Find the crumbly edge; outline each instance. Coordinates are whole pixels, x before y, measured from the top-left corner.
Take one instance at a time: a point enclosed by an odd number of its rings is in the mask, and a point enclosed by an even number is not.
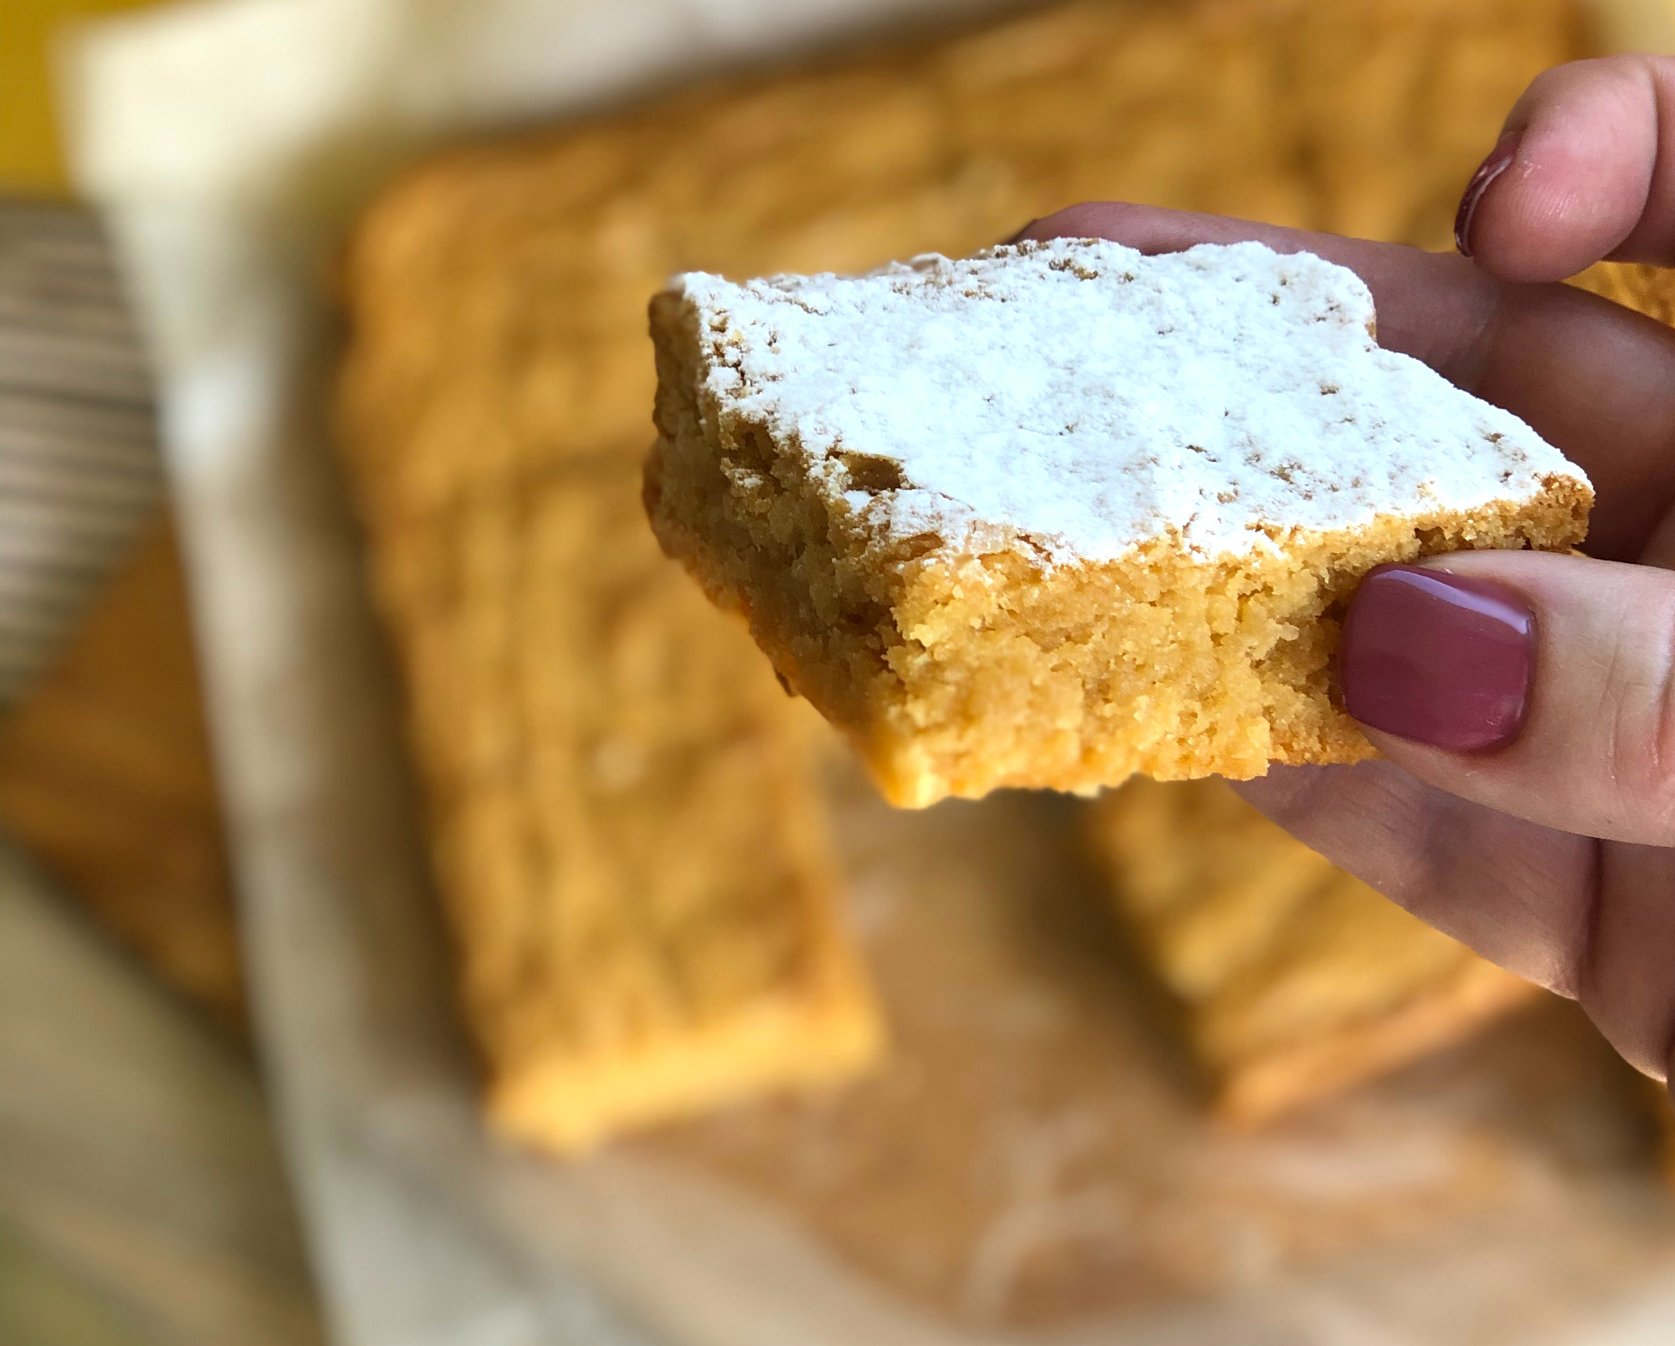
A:
[[[683,562],[715,602],[744,611],[757,640],[785,680],[849,736],[891,802],[912,807],[1010,785],[1084,791],[1141,773],[1160,779],[1261,776],[1271,763],[1343,764],[1374,754],[1358,727],[1337,706],[1331,671],[1342,608],[1359,577],[1375,565],[1472,547],[1567,548],[1581,538],[1592,496],[1572,477],[1550,477],[1535,500],[1498,502],[1480,511],[1380,517],[1371,527],[1325,533],[1272,530],[1277,549],[1206,563],[1166,537],[1139,547],[1131,558],[1082,566],[1053,565],[1025,537],[890,537],[805,477],[798,450],[716,400],[702,385],[700,314],[677,293],[656,296],[650,313],[658,360],[657,439],[646,468],[647,509],[664,548]],[[854,458],[849,461],[850,489],[886,490],[900,482],[888,461]],[[1111,657],[1074,675],[1079,648],[1114,640]]]
[[[494,1076],[488,1089],[487,1110],[494,1128],[508,1138],[561,1156],[584,1153],[616,1133],[695,1116],[759,1097],[766,1091],[815,1092],[842,1084],[876,1062],[884,1046],[884,1026],[860,980],[828,976],[806,994],[762,999],[719,1022],[664,1036],[635,1050],[582,1058],[566,1050],[551,1049]]]
[[[1212,1107],[1218,1118],[1234,1127],[1252,1127],[1271,1122],[1304,1106],[1415,1061],[1471,1036],[1478,1028],[1535,999],[1539,988],[1479,959],[1465,959],[1449,978],[1427,987],[1379,1015],[1344,1024],[1309,1039],[1266,1052],[1246,1062],[1229,1065],[1213,1076]]]

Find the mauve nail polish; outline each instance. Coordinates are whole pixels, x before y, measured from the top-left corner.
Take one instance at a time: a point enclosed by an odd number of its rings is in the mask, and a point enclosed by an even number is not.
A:
[[[1471,237],[1472,224],[1479,205],[1487,189],[1514,162],[1521,131],[1504,133],[1495,146],[1474,173],[1463,192],[1457,211],[1454,226],[1454,238],[1458,253],[1468,258],[1472,256]]]
[[[1356,591],[1344,621],[1338,671],[1347,712],[1367,726],[1410,740],[1457,752],[1487,752],[1511,743],[1521,731],[1527,712],[1535,659],[1535,620],[1533,608],[1518,592],[1502,584],[1410,566],[1386,566],[1370,571]]]

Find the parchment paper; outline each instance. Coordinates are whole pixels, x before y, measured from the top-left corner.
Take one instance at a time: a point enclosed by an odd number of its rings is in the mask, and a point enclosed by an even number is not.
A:
[[[835,1101],[747,1108],[564,1167],[503,1151],[480,1130],[422,857],[386,657],[362,595],[356,546],[321,426],[333,342],[326,301],[332,251],[349,210],[415,148],[463,126],[560,114],[666,73],[811,43],[844,27],[937,4],[536,0],[219,0],[88,31],[68,65],[81,180],[108,208],[153,345],[173,483],[186,523],[264,1050],[335,1331],[350,1346],[479,1346],[533,1342],[698,1346],[1122,1342],[1623,1344],[1667,1340],[1675,1315],[1675,1216],[1650,1181],[1620,1074],[1562,1006],[1542,1010],[1480,1044],[1262,1138],[1214,1136],[1149,1057],[1076,889],[1071,815],[1050,800],[892,816],[844,776],[832,784],[868,949],[897,1022],[899,1058],[884,1075]],[[894,1189],[900,1210],[861,1208]],[[860,1153],[879,1171],[844,1169]]]

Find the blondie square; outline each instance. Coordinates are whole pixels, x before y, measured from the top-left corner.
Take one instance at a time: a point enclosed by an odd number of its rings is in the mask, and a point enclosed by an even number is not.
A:
[[[383,574],[413,558],[439,568],[433,589],[392,600],[413,674],[416,731],[432,779],[435,854],[457,937],[466,1009],[487,1063],[489,1115],[504,1133],[558,1151],[576,1151],[620,1131],[776,1091],[841,1082],[875,1061],[882,1044],[881,1017],[840,915],[840,880],[825,835],[811,736],[735,622],[716,628],[713,613],[669,568],[645,532],[630,454],[611,464],[575,464],[512,498],[491,493],[432,521],[424,535],[396,540],[382,560]]]
[[[1331,669],[1342,602],[1371,566],[1469,547],[1569,547],[1583,536],[1592,494],[1585,476],[1518,419],[1455,388],[1419,362],[1376,346],[1372,297],[1354,273],[1308,254],[1281,255],[1252,242],[1150,258],[1110,241],[1060,240],[995,248],[963,261],[931,256],[864,276],[786,276],[737,284],[706,273],[681,276],[650,307],[659,377],[646,503],[658,537],[719,604],[741,610],[783,679],[851,738],[890,800],[910,807],[1010,786],[1085,790],[1141,772],[1161,779],[1261,775],[1271,763],[1347,763],[1372,749],[1336,703]]]
[[[1140,957],[1172,1004],[1180,1032],[1220,1116],[1236,1124],[1256,1124],[1448,1045],[1535,994],[1535,989],[1404,911],[1286,834],[1217,781],[1161,783],[1138,779],[1102,797],[1089,811],[1088,834],[1095,857],[1109,877],[1111,904]]]
[[[576,1152],[621,1131],[775,1091],[836,1083],[869,1066],[883,1046],[880,1013],[841,917],[838,875],[827,847],[808,711],[785,697],[739,622],[723,622],[658,550],[640,508],[640,441],[623,439],[558,450],[514,471],[472,454],[498,434],[542,435],[481,389],[506,375],[507,346],[524,310],[468,280],[476,245],[460,241],[412,272],[392,257],[394,239],[469,204],[469,195],[422,201],[400,196],[365,225],[349,270],[356,329],[342,382],[344,447],[370,532],[372,578],[405,675],[412,740],[425,789],[437,874],[454,935],[464,1007],[485,1068],[488,1115],[505,1136],[556,1152]],[[409,447],[453,444],[454,491],[420,505],[410,474],[430,469]],[[462,308],[469,310],[484,341],[458,339]]]

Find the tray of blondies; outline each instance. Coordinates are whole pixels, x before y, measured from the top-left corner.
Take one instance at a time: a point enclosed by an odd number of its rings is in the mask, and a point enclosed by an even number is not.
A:
[[[394,150],[343,156],[289,250],[310,314],[267,440],[235,472],[181,454],[220,714],[265,720],[224,736],[265,1045],[334,1316],[345,1341],[763,1343],[1641,1341],[1633,1326],[1675,1297],[1675,1209],[1659,1164],[1662,1106],[1570,1006],[1479,959],[1278,831],[1217,780],[1136,780],[1093,797],[1073,752],[1044,777],[928,766],[892,740],[864,768],[789,682],[832,715],[867,631],[788,630],[778,677],[727,600],[757,617],[806,552],[764,504],[742,592],[701,551],[698,584],[677,564],[688,525],[644,467],[660,431],[667,478],[703,417],[660,399],[646,304],[676,275],[854,274],[929,253],[968,258],[1066,202],[1119,198],[1442,248],[1460,188],[1512,102],[1540,69],[1602,48],[1601,7],[1562,0],[1386,0],[1351,6],[1268,0],[1087,1],[939,17],[932,30],[845,42],[591,110],[559,124],[484,125],[467,93],[428,108]],[[1624,271],[1589,282],[1663,317],[1655,281]],[[894,371],[887,323],[861,352],[856,386]],[[688,316],[653,310],[668,383]],[[1042,720],[1045,694],[990,716],[1010,732]],[[876,494],[890,465],[860,459],[840,484]],[[267,565],[257,600],[212,568]],[[1573,499],[1555,497],[1551,538],[1568,546]],[[1012,652],[971,655],[998,689]],[[743,457],[725,466],[735,487],[768,469]],[[1098,762],[1102,780],[1156,765]]]

